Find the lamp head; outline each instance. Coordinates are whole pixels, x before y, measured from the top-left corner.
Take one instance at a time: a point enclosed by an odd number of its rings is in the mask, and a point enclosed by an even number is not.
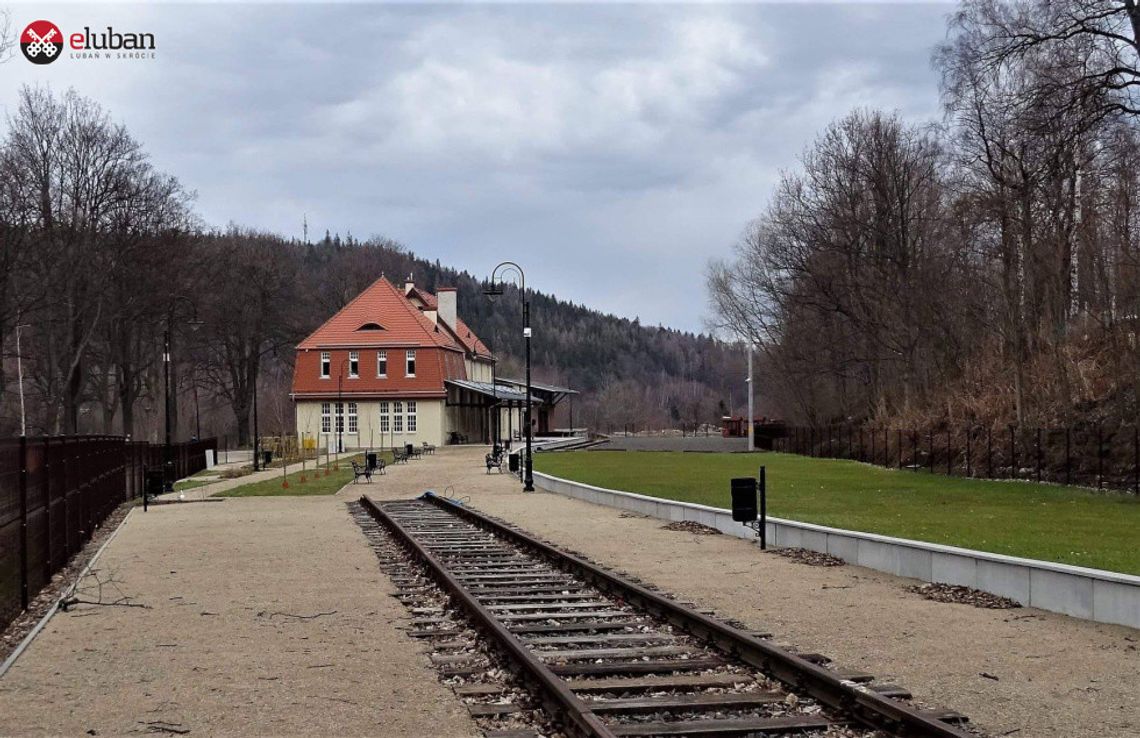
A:
[[[493,279],[490,286],[484,289],[484,295],[488,297],[489,301],[494,302],[499,297],[503,295],[504,291],[501,283],[495,283]]]

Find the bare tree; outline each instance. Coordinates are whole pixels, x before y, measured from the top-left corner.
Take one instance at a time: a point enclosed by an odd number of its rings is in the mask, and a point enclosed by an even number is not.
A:
[[[0,63],[4,63],[11,59],[19,39],[17,37],[11,22],[11,10],[4,8],[0,8]]]

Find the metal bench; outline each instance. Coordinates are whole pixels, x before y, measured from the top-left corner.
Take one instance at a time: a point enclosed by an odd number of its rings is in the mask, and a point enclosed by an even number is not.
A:
[[[407,463],[408,459],[408,456],[405,450],[394,447],[392,449],[393,459],[394,463]]]
[[[503,459],[503,455],[501,452],[496,454],[492,453],[488,453],[485,457],[486,473],[489,474],[492,469],[496,469],[501,475],[502,471]]]
[[[372,470],[366,466],[362,466],[354,460],[351,463],[354,475],[353,483],[356,484],[361,477],[364,477],[368,483],[371,483],[372,474]]]
[[[427,455],[434,455],[436,448],[435,446],[425,441],[422,445],[422,452]]]

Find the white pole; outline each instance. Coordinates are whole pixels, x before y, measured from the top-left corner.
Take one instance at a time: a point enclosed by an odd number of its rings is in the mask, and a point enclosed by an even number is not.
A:
[[[748,389],[748,414],[747,423],[748,451],[751,452],[755,450],[754,428],[754,421],[753,370],[753,351],[750,341],[747,346],[748,366],[748,377],[747,381]]]
[[[21,424],[21,437],[26,436],[26,423],[25,406],[22,369],[21,334],[22,325],[16,325],[16,345],[17,355],[18,377]]]

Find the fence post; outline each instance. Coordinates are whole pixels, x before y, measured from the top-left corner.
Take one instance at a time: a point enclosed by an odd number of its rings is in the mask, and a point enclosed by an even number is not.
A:
[[[952,449],[951,430],[948,424],[947,435],[947,476],[952,476]]]
[[[992,426],[987,426],[987,478],[992,479],[994,478],[993,469],[992,438]]]
[[[934,473],[933,441],[933,431],[932,428],[928,430],[928,470],[930,474]]]
[[[971,460],[972,434],[972,428],[967,427],[966,432],[966,448],[965,452],[966,472],[966,477],[968,478],[972,476]]]
[[[44,570],[45,581],[50,581],[51,574],[54,570],[53,565],[54,558],[52,548],[52,503],[51,472],[50,439],[46,436],[42,438],[43,450],[43,460],[44,494],[45,532],[44,541],[45,558]]]
[[[21,523],[20,532],[20,573],[21,595],[21,609],[27,611],[29,604],[29,582],[28,529],[27,452],[27,440],[26,436],[21,436],[19,445],[20,461],[20,469],[19,486]]]
[[[1042,480],[1042,429],[1038,426],[1036,434],[1036,480],[1039,484]]]
[[[1097,458],[1098,462],[1097,467],[1097,484],[1099,490],[1103,485],[1103,434],[1102,428],[1098,425],[1097,434]]]
[[[1071,483],[1071,427],[1065,427],[1065,484],[1068,485]]]
[[[901,428],[896,429],[896,433],[898,464],[898,469],[903,469],[903,457],[902,434]]]
[[[1140,495],[1140,428],[1134,426],[1134,493]]]
[[[1017,478],[1016,448],[1015,447],[1015,426],[1010,424],[1010,478]]]
[[[911,469],[916,472],[918,467],[917,463],[918,443],[917,429],[912,427],[911,439],[912,441],[912,459]]]

